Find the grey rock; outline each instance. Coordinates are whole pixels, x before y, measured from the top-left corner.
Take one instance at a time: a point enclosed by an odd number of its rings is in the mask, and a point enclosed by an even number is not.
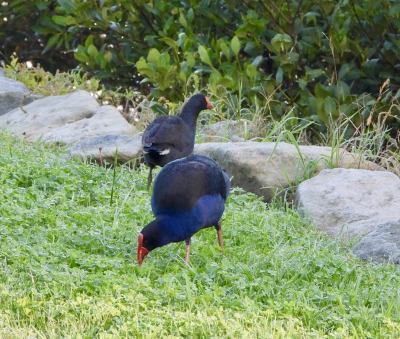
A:
[[[234,135],[230,138],[232,142],[243,142],[246,140],[243,138],[239,137],[235,135]]]
[[[29,96],[24,98],[22,101],[22,106],[28,105],[29,104],[36,100],[44,98],[41,96],[43,95],[36,94],[38,95],[29,95]]]
[[[1,66],[0,69],[0,77],[5,77],[5,71]]]
[[[103,159],[109,163],[113,164],[117,148],[118,150],[117,161],[121,164],[125,163],[133,159],[136,159],[140,157],[142,152],[141,141],[142,136],[139,133],[133,136],[129,136],[114,134],[110,134],[99,137],[89,139],[75,145],[68,149],[68,158],[78,158],[82,160],[91,160],[99,163],[99,148],[103,148],[101,149]]]
[[[109,134],[133,135],[137,133],[136,129],[124,119],[119,111],[113,106],[106,105],[108,106],[103,106],[96,109],[91,117],[72,122],[51,130],[43,134],[42,140],[45,142],[61,143],[68,144],[75,144],[85,140]]]
[[[57,96],[52,96],[37,100],[23,107],[24,111],[19,108],[13,110],[0,117],[0,127],[6,128],[17,135],[31,141],[36,141],[44,135],[55,129],[75,122],[79,120],[92,117],[99,106],[96,100],[92,98],[88,92],[82,91],[77,91],[67,95]]]
[[[251,139],[255,135],[256,131],[255,132],[256,126],[250,121],[245,119],[241,119],[237,121],[223,121],[202,127],[199,133],[199,139],[203,142],[224,142],[231,141],[236,142],[245,141],[245,139]]]
[[[207,143],[195,145],[194,153],[203,154],[215,159],[232,179],[232,186],[240,187],[247,191],[263,197],[266,202],[270,201],[277,193],[282,196],[287,188],[298,184],[306,178],[311,177],[314,172],[331,166],[352,167],[364,166],[372,169],[377,169],[376,165],[360,159],[360,157],[342,150],[336,153],[329,147],[307,146],[299,146],[299,150],[293,145],[282,143],[270,143],[248,142],[239,142],[235,143]]]
[[[400,265],[400,219],[380,223],[376,230],[363,238],[353,249],[353,253],[358,256],[362,260],[370,260],[379,263],[384,263],[388,262],[394,264]]]
[[[335,168],[331,170],[323,170],[316,176],[301,183],[297,189],[295,203],[300,214],[308,219],[321,231],[334,237],[363,236],[375,230],[379,223],[398,219],[400,215],[400,179],[390,172]]]
[[[33,96],[32,98],[28,99],[30,95],[29,91],[24,84],[4,76],[0,76],[0,116],[5,114],[10,111],[20,106],[21,102],[29,102],[29,100],[33,101],[38,96]]]

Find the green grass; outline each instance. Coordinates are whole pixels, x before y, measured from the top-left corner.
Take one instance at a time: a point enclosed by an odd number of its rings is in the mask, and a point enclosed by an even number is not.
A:
[[[361,263],[349,253],[351,245],[323,237],[294,212],[277,205],[267,206],[253,195],[237,191],[229,197],[223,219],[224,255],[218,248],[215,230],[210,228],[195,235],[192,240],[191,268],[184,266],[184,244],[172,244],[152,252],[140,268],[136,262],[137,233],[153,218],[146,189],[147,167],[135,171],[122,167],[117,167],[115,181],[113,170],[77,161],[64,160],[64,151],[38,143],[30,145],[5,133],[0,137],[0,200],[0,338],[311,338],[400,338],[400,271],[392,266]]]

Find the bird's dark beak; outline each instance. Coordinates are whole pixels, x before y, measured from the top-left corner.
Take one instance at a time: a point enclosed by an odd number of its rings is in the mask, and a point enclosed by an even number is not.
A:
[[[210,99],[206,96],[206,98],[205,98],[207,102],[207,107],[206,105],[207,109],[211,110],[215,109],[214,108],[211,103]]]
[[[149,251],[145,248],[142,246],[144,237],[142,233],[140,233],[138,237],[138,248],[137,257],[139,265],[142,265],[143,262],[145,257],[148,255]]]

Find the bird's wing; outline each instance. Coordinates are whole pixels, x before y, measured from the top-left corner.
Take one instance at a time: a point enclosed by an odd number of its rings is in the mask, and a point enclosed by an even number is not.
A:
[[[161,152],[163,148],[172,146],[180,151],[182,151],[185,146],[184,137],[183,137],[187,131],[187,125],[179,117],[175,116],[165,116],[156,118],[147,128],[142,138],[142,144],[143,148],[154,148],[154,151]]]
[[[228,191],[229,179],[215,162],[211,159],[207,157],[196,155],[192,155],[178,162],[174,162],[167,164],[157,177],[154,186],[152,198],[152,207],[155,214],[161,213],[164,211],[174,212],[178,211],[188,211],[192,209],[200,198],[206,195],[212,196],[219,195],[226,201]]]

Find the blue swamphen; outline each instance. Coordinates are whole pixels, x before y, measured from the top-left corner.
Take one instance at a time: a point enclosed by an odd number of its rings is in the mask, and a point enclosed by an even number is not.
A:
[[[196,94],[191,97],[183,107],[179,115],[175,116],[162,116],[158,117],[149,124],[144,133],[142,139],[142,146],[145,162],[150,168],[148,178],[147,188],[149,189],[152,181],[152,171],[155,166],[164,166],[171,161],[185,157],[191,154],[193,151],[195,139],[196,123],[198,117],[201,111],[207,109],[214,109],[208,97],[203,94]]]
[[[162,169],[156,178],[151,199],[152,210],[156,218],[142,229],[138,237],[138,261],[140,266],[143,262],[145,257],[150,251],[173,242],[186,241],[186,265],[189,261],[191,236],[201,230],[212,226],[216,227],[219,244],[222,248],[222,236],[220,219],[224,211],[226,200],[229,194],[230,184],[229,178],[216,162],[207,156],[197,155],[192,155],[185,158],[170,162]]]

